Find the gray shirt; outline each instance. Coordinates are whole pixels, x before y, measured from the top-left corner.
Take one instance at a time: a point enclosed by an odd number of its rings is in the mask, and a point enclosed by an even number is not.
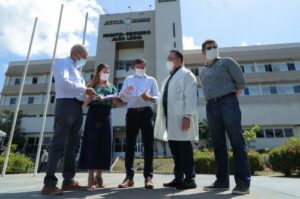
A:
[[[216,62],[211,65],[207,65],[200,75],[201,80],[205,99],[207,100],[218,97],[228,94],[232,92],[236,92],[237,89],[243,89],[245,86],[245,81],[240,67],[238,63],[234,59],[226,57],[227,58],[217,58]]]

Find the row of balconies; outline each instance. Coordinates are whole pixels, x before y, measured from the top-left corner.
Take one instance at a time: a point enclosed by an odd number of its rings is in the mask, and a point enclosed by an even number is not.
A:
[[[245,79],[247,84],[264,83],[266,84],[271,83],[299,83],[300,81],[300,71],[285,71],[287,72],[283,72],[261,73],[254,73],[244,74]],[[27,94],[40,94],[41,92],[45,92],[47,89],[47,84],[33,84],[31,85],[26,85],[24,86],[24,90],[23,92]],[[18,94],[20,85],[5,85],[2,91],[2,95],[14,95]],[[129,75],[133,75],[133,70],[126,71],[124,70],[117,70],[116,73],[116,77],[119,78],[123,78]],[[52,85],[51,92],[54,92],[54,85]],[[198,76],[197,78],[200,83],[200,80]]]

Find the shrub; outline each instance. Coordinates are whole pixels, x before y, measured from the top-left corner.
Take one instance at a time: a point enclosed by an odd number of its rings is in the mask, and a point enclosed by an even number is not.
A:
[[[213,152],[205,152],[195,151],[194,155],[195,161],[195,165],[196,173],[199,173],[212,174],[216,172],[216,165]],[[264,163],[262,155],[260,153],[254,151],[248,152],[249,162],[252,175],[256,171],[260,171],[264,170]],[[229,164],[229,172],[233,174],[234,169],[234,165],[233,154],[230,150],[230,152],[228,152]]]
[[[214,156],[213,152],[208,152],[210,151],[205,152],[199,151],[195,151],[194,153],[195,165],[195,169],[196,173],[207,174],[214,174],[216,171],[216,165]]]
[[[281,172],[285,174],[285,176],[291,176],[292,172],[296,171],[300,169],[300,140],[296,138],[292,138],[292,139],[282,145],[271,150],[269,156],[269,163],[272,170]]]
[[[29,158],[23,154],[17,153],[11,153],[9,157],[9,159],[6,171],[7,174],[12,174],[29,173],[33,171],[33,169],[34,163],[32,162],[30,158]],[[4,160],[4,155],[0,156],[0,165],[1,171],[3,166]]]
[[[250,166],[251,174],[254,174],[256,170],[257,171],[263,171],[264,169],[264,161],[263,157],[260,153],[253,151],[251,151],[249,152],[248,153],[249,162]]]

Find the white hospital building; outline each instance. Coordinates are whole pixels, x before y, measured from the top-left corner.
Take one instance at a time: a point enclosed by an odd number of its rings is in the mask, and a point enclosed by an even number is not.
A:
[[[258,150],[277,146],[293,136],[300,137],[300,43],[289,43],[287,44],[278,44],[220,48],[220,56],[234,57],[241,66],[247,85],[242,96],[239,97],[242,114],[242,123],[244,130],[256,124],[260,125],[262,129],[257,135],[257,139],[253,144],[253,149]],[[162,80],[166,77],[168,72],[165,66],[166,59],[171,49],[176,49],[183,52],[185,65],[198,77],[200,72],[203,68],[204,61],[201,55],[201,49],[189,50],[183,50],[182,43],[182,34],[180,8],[180,0],[155,0],[155,10],[125,13],[100,15],[96,55],[89,57],[87,63],[83,68],[83,76],[87,82],[91,79],[96,66],[101,63],[107,63],[110,67],[110,81],[120,89],[124,78],[133,73],[132,62],[137,58],[145,58],[147,62],[147,74],[156,78],[160,88]],[[29,153],[36,153],[47,89],[51,67],[51,60],[35,60],[30,61],[20,108],[25,114],[21,122],[22,132],[26,138],[24,150]],[[0,110],[7,109],[14,111],[20,86],[25,61],[10,62],[5,77],[3,90],[1,91]],[[113,109],[113,148],[115,156],[124,155],[125,139],[125,123],[126,105]],[[53,123],[55,100],[54,80],[53,80],[43,144],[48,146],[53,132]],[[199,86],[198,112],[200,122],[205,118],[205,101],[203,97],[201,88]],[[137,156],[142,150],[142,142],[139,136],[137,147]],[[156,154],[163,154],[162,146],[156,142]],[[169,14],[171,9],[177,15]]]

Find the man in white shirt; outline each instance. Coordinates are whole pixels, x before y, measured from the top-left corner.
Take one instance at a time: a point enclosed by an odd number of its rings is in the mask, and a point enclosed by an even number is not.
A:
[[[40,164],[38,168],[38,172],[40,172],[45,169],[47,163],[48,157],[48,152],[46,148],[44,148],[43,151],[42,155],[40,159]]]
[[[134,176],[134,168],[133,168],[135,149],[137,136],[140,129],[141,129],[143,141],[144,151],[144,170],[143,174],[145,179],[145,189],[153,189],[152,176],[153,178],[153,150],[154,146],[153,123],[153,113],[152,109],[154,104],[158,102],[159,94],[158,88],[156,80],[152,77],[146,75],[146,61],[143,59],[136,59],[133,64],[135,69],[135,75],[128,76],[124,81],[122,88],[120,92],[120,96],[123,101],[127,102],[126,127],[126,146],[125,157],[126,177],[124,181],[119,185],[119,188],[123,188],[132,187],[134,184],[133,178]]]
[[[191,189],[196,188],[195,177],[195,170],[192,145],[190,141],[197,141],[199,133],[198,130],[197,101],[197,83],[196,78],[191,71],[186,68],[183,64],[183,54],[176,50],[171,50],[167,59],[166,66],[171,73],[163,80],[161,90],[162,96],[158,108],[155,124],[154,134],[156,139],[167,141],[174,160],[174,175],[175,177],[171,182],[162,184],[166,187],[174,187],[178,189]]]
[[[86,94],[90,96],[96,95],[94,89],[85,87],[85,82],[80,71],[81,68],[86,62],[88,55],[87,49],[82,45],[78,44],[71,47],[70,57],[57,60],[53,70],[54,70],[55,87],[56,95],[54,129],[54,133],[50,145],[46,171],[46,175],[44,179],[44,186],[42,190],[42,194],[55,195],[61,195],[65,191],[83,189],[78,182],[74,180],[75,172],[75,152],[79,144],[80,134],[83,118],[82,105]],[[63,162],[64,162],[62,175],[64,179],[60,190],[56,185],[58,181],[55,175],[56,169],[60,158],[63,153]]]

